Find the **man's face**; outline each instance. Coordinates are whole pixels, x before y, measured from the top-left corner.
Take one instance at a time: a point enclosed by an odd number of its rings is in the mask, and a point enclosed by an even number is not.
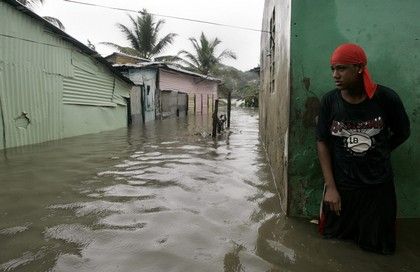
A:
[[[331,65],[332,75],[335,82],[336,87],[341,90],[346,90],[351,89],[357,87],[360,81],[361,77],[362,69],[360,65],[348,64],[333,64],[335,65]]]

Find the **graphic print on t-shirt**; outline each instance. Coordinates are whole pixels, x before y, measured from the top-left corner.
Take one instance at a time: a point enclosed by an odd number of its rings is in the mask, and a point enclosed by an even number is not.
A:
[[[331,127],[331,134],[335,136],[342,137],[344,138],[344,144],[348,151],[355,155],[361,155],[365,153],[372,147],[374,143],[374,139],[372,137],[380,133],[384,126],[384,122],[380,116],[379,117],[366,121],[362,122],[354,121],[347,121],[341,122],[337,121],[333,121]]]

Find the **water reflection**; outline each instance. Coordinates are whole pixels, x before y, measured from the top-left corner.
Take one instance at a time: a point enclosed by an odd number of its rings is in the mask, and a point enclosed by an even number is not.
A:
[[[244,248],[240,245],[235,245],[233,249],[228,253],[225,254],[224,259],[224,272],[240,272],[244,270],[240,261],[239,252]]]
[[[210,120],[204,117],[179,120],[166,120],[153,124],[149,123],[143,129],[133,128],[73,138],[50,143],[10,150],[1,159],[0,177],[2,184],[1,199],[0,248],[0,270],[13,271],[221,271],[225,268],[225,255],[231,251],[233,245],[240,244],[245,256],[241,270],[251,266],[254,271],[266,271],[271,265],[253,253],[258,226],[258,222],[249,219],[260,210],[256,201],[266,194],[259,186],[269,181],[259,169],[266,164],[258,141],[257,118],[244,111],[237,111],[238,121],[232,123],[232,133],[219,136],[215,141],[208,136]]]
[[[235,110],[231,132],[213,140],[208,135],[210,121],[204,117],[150,123],[141,129],[136,127],[10,150],[0,158],[0,271],[217,271],[231,272],[248,271],[389,271],[397,267],[409,272],[418,262],[418,246],[415,242],[403,244],[396,256],[387,259],[363,253],[351,244],[323,240],[318,237],[315,226],[301,220],[286,218],[281,214],[279,202],[258,136],[258,119],[255,111]]]

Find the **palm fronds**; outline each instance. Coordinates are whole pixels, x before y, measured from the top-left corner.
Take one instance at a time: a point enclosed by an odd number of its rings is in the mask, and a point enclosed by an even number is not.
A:
[[[50,23],[54,25],[60,29],[64,31],[65,29],[64,24],[58,19],[54,17],[48,16],[44,16],[43,18]]]
[[[172,44],[176,35],[175,33],[169,33],[159,40],[159,33],[165,21],[161,20],[155,21],[154,17],[144,9],[139,16],[135,17],[129,15],[130,25],[117,24],[117,26],[131,46],[125,47],[114,43],[106,42],[101,43],[115,48],[120,52],[144,58],[150,59],[161,54],[170,44]]]
[[[195,71],[203,74],[216,73],[220,65],[222,60],[227,58],[236,59],[236,54],[232,51],[227,49],[223,51],[218,55],[216,55],[216,49],[218,45],[222,42],[217,38],[210,40],[206,37],[204,33],[201,33],[199,40],[195,38],[189,38],[195,51],[189,52],[185,50],[181,50],[178,54],[183,56],[182,63],[191,69]]]

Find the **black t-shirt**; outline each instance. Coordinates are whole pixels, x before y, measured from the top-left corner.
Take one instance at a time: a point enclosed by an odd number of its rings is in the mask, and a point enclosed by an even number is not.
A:
[[[345,188],[356,188],[372,184],[377,184],[394,180],[390,159],[390,152],[408,138],[410,131],[410,124],[402,102],[396,92],[386,87],[378,85],[378,89],[371,99],[367,98],[359,104],[350,104],[342,98],[340,90],[336,89],[325,94],[321,102],[321,107],[316,130],[317,140],[326,142],[330,150],[334,178],[338,187]]]

